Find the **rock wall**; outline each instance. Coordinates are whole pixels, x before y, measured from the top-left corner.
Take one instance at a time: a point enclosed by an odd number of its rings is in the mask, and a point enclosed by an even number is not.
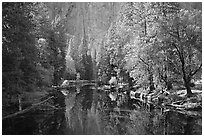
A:
[[[67,25],[66,23],[67,30],[68,44],[69,42],[67,49],[69,49],[67,53],[70,55],[75,62],[75,65],[79,60],[79,56],[82,54],[87,54],[85,53],[91,54],[92,59],[98,62],[100,55],[101,49],[103,44],[102,43],[107,32],[112,23],[116,18],[120,10],[123,3],[103,2],[96,2],[98,3],[90,2],[87,2],[83,3],[71,3],[74,5],[72,11],[70,15],[67,19]],[[70,58],[71,57],[67,58],[67,59],[69,63]]]

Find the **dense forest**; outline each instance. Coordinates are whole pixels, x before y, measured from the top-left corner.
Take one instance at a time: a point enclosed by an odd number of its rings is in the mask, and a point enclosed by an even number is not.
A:
[[[192,94],[192,89],[196,87],[196,82],[201,81],[202,73],[202,3],[150,2],[98,3],[87,2],[85,3],[63,2],[57,3],[52,2],[46,3],[30,2],[20,2],[16,3],[4,2],[2,4],[2,102],[3,116],[16,112],[25,108],[29,105],[39,102],[39,99],[47,95],[49,90],[54,86],[61,85],[64,80],[75,80],[77,75],[80,74],[80,79],[85,80],[94,80],[102,84],[107,84],[111,77],[114,68],[117,68],[117,76],[120,81],[126,82],[141,88],[148,89],[153,92],[157,89],[165,89],[173,91],[179,89],[185,89],[189,98]]]

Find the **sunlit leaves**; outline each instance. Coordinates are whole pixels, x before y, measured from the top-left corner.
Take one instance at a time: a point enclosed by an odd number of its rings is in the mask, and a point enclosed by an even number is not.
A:
[[[136,79],[149,80],[144,76],[151,72],[156,77],[167,75],[169,80],[174,78],[177,79],[177,75],[181,77],[183,73],[182,68],[181,57],[185,59],[185,63],[184,68],[188,74],[193,74],[199,66],[201,61],[202,44],[201,33],[201,23],[202,25],[201,16],[201,11],[196,9],[183,8],[179,3],[168,3],[128,3],[123,6],[117,21],[110,36],[109,39],[109,46],[110,54],[114,54],[117,55],[117,53],[113,53],[122,45],[125,56],[121,56],[120,60],[125,60],[123,68],[131,72],[132,76],[135,76]],[[115,60],[120,59],[116,56],[110,56]],[[127,40],[127,42],[123,41]]]

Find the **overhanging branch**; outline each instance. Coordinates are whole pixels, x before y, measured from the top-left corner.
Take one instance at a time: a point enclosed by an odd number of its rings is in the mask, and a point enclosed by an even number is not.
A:
[[[202,62],[199,67],[193,72],[192,73],[191,71],[189,76],[191,77],[195,75],[202,67]]]

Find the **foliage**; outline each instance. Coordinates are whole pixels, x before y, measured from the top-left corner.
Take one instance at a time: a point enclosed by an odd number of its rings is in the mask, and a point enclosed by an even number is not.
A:
[[[201,46],[202,48],[202,37],[201,39],[202,34],[201,29],[202,31],[201,22],[202,17],[201,15],[201,11],[193,9],[193,10],[180,9],[179,12],[168,14],[162,19],[160,32],[162,36],[162,40],[165,44],[165,48],[166,48],[169,55],[168,58],[168,63],[175,67],[171,67],[171,71],[182,77],[184,84],[184,85],[187,89],[188,94],[191,94],[190,85],[190,83],[192,79],[197,72],[201,70],[202,65],[201,61],[202,59],[201,55],[202,51]]]
[[[38,73],[35,67],[38,61],[38,51],[35,45],[35,36],[34,29],[35,25],[33,21],[33,14],[30,14],[36,12],[33,7],[34,7],[35,3],[3,3],[2,8],[3,6],[2,13],[2,63],[3,69],[2,67],[3,77],[3,91],[7,91],[10,94],[21,93],[25,91],[32,91],[33,87],[38,81]]]
[[[109,58],[113,60],[114,63],[122,65],[122,68],[127,70],[135,79],[137,84],[146,85],[150,87],[150,90],[154,89],[155,85],[163,85],[168,89],[172,89],[172,83],[183,79],[184,85],[190,93],[190,90],[188,86],[193,78],[201,69],[201,55],[202,51],[201,46],[202,39],[201,38],[201,11],[197,9],[189,8],[190,6],[183,5],[178,3],[142,3],[125,3],[115,23],[110,29],[107,40],[106,47]],[[123,54],[118,54],[117,51],[119,51]]]
[[[115,67],[117,68],[117,78],[128,81],[130,77],[134,77],[135,84],[147,87],[152,90],[158,86],[166,87],[168,89],[173,88],[173,83],[181,81],[191,95],[191,86],[193,80],[201,79],[202,57],[202,13],[199,3],[155,2],[132,2],[122,3],[118,12],[115,12],[114,6],[110,17],[112,19],[106,24],[102,21],[96,21],[92,24],[94,29],[90,29],[90,24],[92,18],[98,18],[96,15],[90,16],[89,13],[94,8],[90,8],[92,4],[74,3],[26,3],[22,2],[18,3],[9,3],[3,2],[2,7],[2,83],[4,96],[17,96],[28,91],[35,91],[38,87],[55,85],[59,85],[65,79],[75,79],[75,75],[79,72],[82,79],[92,80],[97,71],[100,81],[108,82]],[[93,32],[97,28],[99,24],[105,26],[107,33],[100,30]],[[94,35],[99,32],[104,34],[98,34],[95,40],[90,31]],[[104,14],[103,18],[107,18]],[[72,24],[76,22],[76,26]],[[97,11],[103,11],[102,9]]]
[[[67,27],[65,26],[67,18],[72,10],[68,11],[67,11],[62,8],[64,8],[61,4],[55,3],[41,3],[41,7],[38,9],[41,9],[41,14],[38,15],[38,20],[39,18],[40,22],[38,25],[39,35],[39,39],[40,39],[44,40],[44,44],[40,47],[42,55],[41,62],[42,65],[48,69],[53,68],[53,85],[57,85],[61,83],[62,79],[66,78],[66,60],[65,60],[67,49],[66,49],[68,44],[67,41],[67,36],[66,31]]]

